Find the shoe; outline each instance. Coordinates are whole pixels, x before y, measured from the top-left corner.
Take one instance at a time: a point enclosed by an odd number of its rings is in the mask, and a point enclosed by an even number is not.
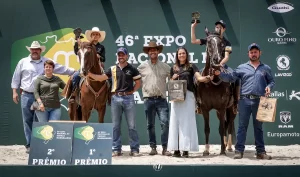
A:
[[[182,156],[186,158],[190,157],[189,156],[188,151],[183,151],[183,155]]]
[[[162,153],[162,155],[167,156],[172,156],[172,153],[168,151],[167,152],[167,148],[163,148]]]
[[[273,158],[271,156],[266,154],[267,153],[260,153],[258,154],[257,152],[256,158],[259,159],[263,159],[270,160]]]
[[[172,156],[173,157],[181,157],[181,154],[179,150],[178,150],[174,151],[174,152]]]
[[[122,153],[117,151],[113,151],[112,156],[112,157],[121,156],[122,156]]]
[[[150,153],[148,154],[151,155],[157,155],[158,154],[156,148],[152,148]]]
[[[131,156],[138,156],[139,154],[139,152],[135,151],[131,152],[128,154]]]
[[[26,153],[29,154],[30,152],[30,147],[26,147]]]
[[[236,151],[234,157],[234,159],[242,159],[243,157],[243,152],[240,152]]]

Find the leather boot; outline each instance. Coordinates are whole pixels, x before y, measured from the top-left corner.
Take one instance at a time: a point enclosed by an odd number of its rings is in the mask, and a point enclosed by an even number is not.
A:
[[[172,153],[166,150],[168,149],[164,147],[162,151],[162,155],[167,156],[172,156]]]

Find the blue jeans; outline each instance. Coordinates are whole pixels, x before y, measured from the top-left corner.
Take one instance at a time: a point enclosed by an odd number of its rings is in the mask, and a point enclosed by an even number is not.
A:
[[[239,125],[237,135],[237,142],[235,146],[236,151],[240,152],[244,152],[247,130],[250,118],[251,113],[252,115],[254,130],[254,134],[255,140],[256,150],[258,154],[265,153],[265,148],[263,134],[262,126],[262,122],[260,122],[256,120],[256,116],[258,109],[260,99],[251,99],[243,97],[242,96],[238,103],[239,115]]]
[[[160,121],[161,129],[161,141],[163,148],[167,148],[168,141],[169,127],[169,109],[168,104],[166,99],[160,98],[144,98],[144,103],[145,111],[147,122],[147,127],[149,139],[149,143],[151,148],[156,148],[156,143],[155,126],[155,122],[156,112],[158,115],[158,117]]]
[[[72,82],[73,88],[77,88],[79,85],[79,83],[81,78],[79,74],[80,74],[79,71],[76,71],[73,75]]]
[[[139,152],[139,138],[136,129],[136,114],[134,96],[132,93],[132,95],[122,96],[113,95],[112,97],[111,104],[111,111],[113,126],[113,145],[112,150],[115,151],[121,152],[122,147],[121,140],[121,127],[122,113],[124,112],[128,127],[129,136],[129,140],[131,151],[132,152]]]
[[[34,111],[32,110],[30,110],[30,108],[35,99],[33,94],[29,94],[29,93],[22,92],[21,99],[21,107],[23,122],[24,132],[26,140],[26,147],[30,147],[31,135],[32,130],[32,126],[33,122],[35,119]]]
[[[42,111],[36,110],[35,112],[39,122],[48,122],[50,120],[60,120],[61,116],[61,108],[50,108],[46,107],[45,110],[46,111]]]

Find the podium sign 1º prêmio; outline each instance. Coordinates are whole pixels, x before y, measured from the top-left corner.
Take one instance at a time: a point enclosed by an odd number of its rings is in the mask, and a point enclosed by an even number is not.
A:
[[[74,123],[73,151],[72,160],[72,165],[111,165],[112,157],[112,134],[113,136],[112,127],[112,123],[85,123],[87,124]]]
[[[38,122],[34,122],[32,127],[31,146],[29,157],[28,165],[70,165],[72,157],[72,150],[73,128],[73,123],[66,123]]]

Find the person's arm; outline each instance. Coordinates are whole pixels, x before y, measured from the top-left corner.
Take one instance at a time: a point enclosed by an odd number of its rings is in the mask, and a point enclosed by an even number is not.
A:
[[[102,45],[103,46],[102,49],[99,54],[100,56],[100,60],[101,62],[105,62],[106,61],[105,52],[106,54],[105,49],[105,47]]]
[[[74,74],[75,73],[75,69],[73,68],[67,67],[56,62],[52,60],[54,62],[55,66],[53,72],[53,73],[57,74],[68,75],[70,76]]]
[[[44,111],[44,106],[42,100],[40,98],[40,91],[41,79],[38,77],[34,82],[34,96],[37,101],[39,105],[40,110],[43,111]]]
[[[20,86],[21,82],[21,78],[22,66],[23,60],[20,60],[17,65],[14,72],[11,83],[11,86],[13,94],[13,100],[17,105],[19,101],[19,99],[18,95],[17,90]]]
[[[112,76],[111,68],[110,68],[104,73],[106,74],[99,75],[93,74],[89,72],[88,75],[89,77],[93,78],[93,79],[101,82],[102,81],[106,80]]]
[[[141,76],[139,72],[136,68],[133,68],[133,74],[132,72],[133,79],[135,83],[134,88],[132,92],[133,93],[137,91],[141,86]]]
[[[211,76],[201,76],[199,72],[195,72],[194,76],[196,77],[197,81],[202,82],[208,82],[213,79],[213,76],[209,77]]]
[[[275,82],[274,78],[272,74],[271,68],[269,66],[266,76],[267,83],[268,85],[266,86],[270,88],[270,91],[273,90],[274,86],[275,86]]]
[[[240,65],[239,67],[235,69],[232,73],[227,73],[221,72],[220,74],[220,71],[215,71],[215,74],[220,76],[218,77],[225,82],[229,82],[233,83],[234,82],[238,79],[240,79],[241,75],[241,70]]]
[[[228,41],[227,41],[225,49],[225,55],[224,59],[221,59],[223,60],[219,63],[222,65],[226,64],[229,60],[229,57],[232,52],[232,47],[230,42]]]
[[[64,88],[66,85],[66,83],[60,78],[59,77],[60,82],[59,80],[59,88],[64,89]]]

